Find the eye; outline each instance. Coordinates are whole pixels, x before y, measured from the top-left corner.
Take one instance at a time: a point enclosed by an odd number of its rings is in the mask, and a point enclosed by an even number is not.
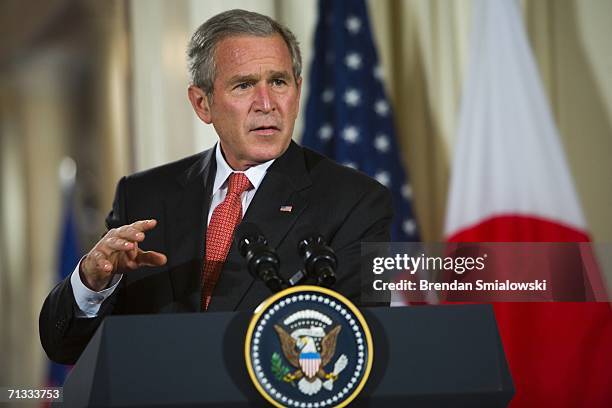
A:
[[[273,79],[272,81],[272,85],[277,86],[281,86],[286,85],[286,81],[282,79]]]
[[[234,89],[238,89],[243,90],[247,89],[253,85],[249,82],[244,82],[237,84],[234,88]]]

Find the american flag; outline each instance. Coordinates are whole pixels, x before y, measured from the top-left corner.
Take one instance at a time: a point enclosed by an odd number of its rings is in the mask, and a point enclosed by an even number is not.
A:
[[[74,176],[62,181],[64,183],[62,192],[63,206],[63,210],[60,228],[56,278],[59,281],[69,276],[72,272],[80,260],[81,254],[78,241],[78,230],[76,220],[75,197],[75,181]],[[63,386],[65,380],[72,367],[48,361],[48,368],[46,382],[46,387],[59,387]],[[64,159],[62,166],[66,163],[70,163],[72,159]],[[41,405],[45,407],[50,405],[47,401]]]
[[[382,74],[372,36],[365,2],[361,0],[319,0],[319,16],[315,39],[315,53],[310,72],[310,91],[306,107],[306,117],[305,130],[302,141],[304,145],[320,152],[342,164],[355,168],[369,175],[391,190],[395,214],[391,235],[393,241],[419,241],[419,233],[411,202],[412,188],[402,165],[394,128],[392,110],[385,93]]]

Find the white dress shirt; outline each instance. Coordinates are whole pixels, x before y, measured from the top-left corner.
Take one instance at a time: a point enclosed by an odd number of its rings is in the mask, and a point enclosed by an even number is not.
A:
[[[99,292],[94,291],[85,286],[80,277],[79,271],[82,260],[80,261],[71,275],[71,284],[76,302],[80,310],[76,311],[76,316],[83,318],[91,318],[96,317],[102,303],[107,298],[114,292],[122,278],[123,274],[117,274],[113,276],[110,287]],[[226,197],[228,186],[228,178],[234,171],[225,160],[221,151],[220,143],[217,143],[215,149],[216,171],[213,188],[210,209],[208,215],[207,225],[210,223],[211,217],[214,210]],[[274,159],[252,167],[243,172],[252,184],[254,188],[243,192],[241,196],[242,204],[242,215],[244,216],[269,167],[274,161]]]

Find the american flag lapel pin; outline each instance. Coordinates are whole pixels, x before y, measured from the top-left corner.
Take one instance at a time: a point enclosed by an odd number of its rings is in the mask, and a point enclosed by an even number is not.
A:
[[[281,212],[291,212],[292,210],[292,206],[284,205],[286,206],[281,206],[280,209]]]

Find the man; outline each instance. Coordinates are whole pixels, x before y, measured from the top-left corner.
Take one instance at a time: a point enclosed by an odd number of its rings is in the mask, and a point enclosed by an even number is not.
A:
[[[287,279],[303,266],[297,251],[299,229],[313,225],[336,252],[338,258],[337,283],[333,288],[358,303],[360,290],[359,267],[361,241],[388,241],[392,214],[390,194],[383,186],[362,174],[341,166],[318,154],[297,145],[291,139],[298,111],[302,83],[300,51],[294,34],[267,16],[240,10],[232,10],[215,16],[200,26],[191,39],[188,52],[192,82],[187,94],[195,112],[203,122],[213,125],[220,139],[214,148],[176,162],[123,178],[119,181],[112,210],[106,220],[108,231],[82,260],[72,275],[54,288],[44,303],[40,318],[41,343],[50,358],[61,363],[74,363],[105,316],[109,314],[252,310],[271,293],[265,285],[248,274],[244,262],[232,241],[234,228],[242,220],[256,223],[281,259],[281,275]]]

